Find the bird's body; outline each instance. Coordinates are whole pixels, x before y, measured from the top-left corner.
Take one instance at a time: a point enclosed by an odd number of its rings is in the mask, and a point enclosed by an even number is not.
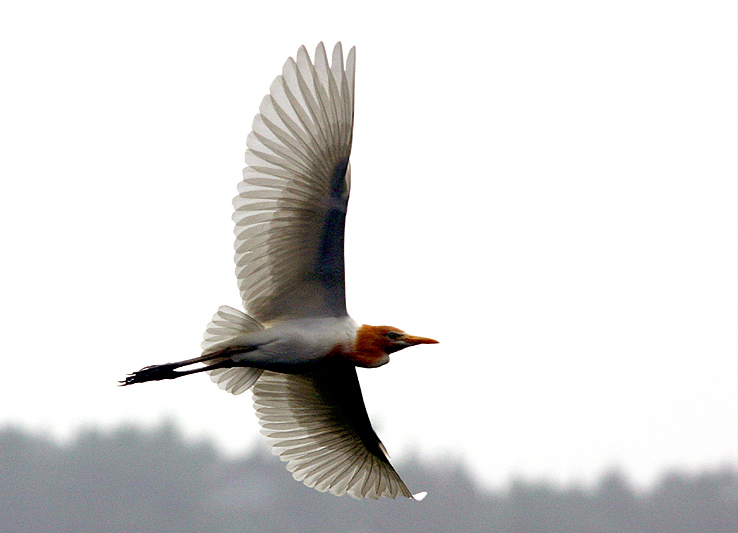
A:
[[[340,42],[334,49],[330,66],[322,43],[317,46],[314,63],[302,46],[295,60],[289,58],[260,107],[247,141],[246,168],[235,199],[236,272],[243,303],[249,314],[223,305],[207,327],[200,357],[177,362],[147,367],[125,378],[124,385],[166,379],[207,371],[219,387],[236,395],[253,389],[255,408],[264,433],[295,478],[319,490],[358,498],[413,497],[389,462],[386,451],[371,426],[363,402],[355,367],[373,368],[388,363],[390,354],[413,345],[435,343],[432,339],[412,336],[394,327],[359,325],[346,312],[344,280],[344,227],[350,188],[350,157],[353,125],[355,49],[350,50],[344,65]]]
[[[218,346],[219,350],[226,349],[232,351],[231,359],[247,366],[287,373],[296,373],[306,366],[327,363],[331,357],[339,357],[354,351],[359,327],[350,317],[336,317],[305,318],[280,321],[270,327],[235,337]]]

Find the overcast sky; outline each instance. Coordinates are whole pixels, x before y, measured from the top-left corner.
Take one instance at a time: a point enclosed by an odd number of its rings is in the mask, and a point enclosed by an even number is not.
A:
[[[442,342],[398,353],[387,367],[359,372],[369,413],[393,458],[414,452],[424,457],[461,456],[479,477],[494,486],[514,475],[583,482],[618,464],[643,484],[667,466],[704,467],[735,460],[737,449],[737,109],[736,6],[734,2],[615,1],[530,1],[429,3],[88,1],[11,3],[0,11],[0,143],[0,226],[2,234],[0,297],[4,368],[0,376],[0,424],[15,423],[63,437],[80,427],[133,421],[154,424],[170,415],[193,437],[214,439],[234,452],[261,443],[249,393],[232,398],[202,376],[119,389],[115,382],[142,366],[197,356],[203,329],[219,305],[240,306],[233,265],[231,209],[252,117],[284,61],[304,43],[312,53],[318,41],[357,46],[356,112],[346,256],[348,309],[357,322],[392,325]]]

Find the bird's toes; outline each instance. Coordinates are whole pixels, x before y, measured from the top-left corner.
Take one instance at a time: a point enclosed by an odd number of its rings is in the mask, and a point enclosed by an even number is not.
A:
[[[164,365],[154,365],[145,367],[138,371],[131,373],[123,380],[118,382],[123,386],[150,381],[157,380],[172,379],[178,376],[177,372],[175,372],[176,364],[166,364]]]

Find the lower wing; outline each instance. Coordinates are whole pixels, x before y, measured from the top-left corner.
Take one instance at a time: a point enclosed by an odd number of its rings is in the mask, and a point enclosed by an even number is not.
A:
[[[282,374],[265,371],[253,388],[255,406],[263,434],[271,441],[274,454],[279,456],[295,479],[310,487],[340,496],[346,494],[358,499],[400,496],[414,498],[390,463],[384,447],[371,426],[364,404],[355,368],[351,366],[339,366],[326,370],[304,374]],[[420,493],[416,499],[423,499]]]

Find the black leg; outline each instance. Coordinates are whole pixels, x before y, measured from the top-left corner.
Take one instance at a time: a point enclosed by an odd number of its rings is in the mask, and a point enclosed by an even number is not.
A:
[[[154,365],[146,367],[129,375],[123,380],[118,382],[123,386],[150,381],[173,379],[183,376],[219,368],[234,366],[234,363],[229,359],[222,360],[212,365],[194,368],[189,370],[178,371],[175,369],[198,362],[202,362],[222,357],[222,354],[212,354],[207,356],[179,362],[160,365]]]
[[[186,375],[197,373],[218,368],[227,368],[239,366],[252,366],[243,362],[233,361],[232,356],[253,351],[257,348],[249,345],[245,347],[231,348],[227,348],[202,356],[174,363],[148,366],[140,370],[129,375],[123,380],[119,382],[122,386],[151,381],[173,379]],[[204,363],[215,360],[220,360],[213,364],[188,370],[178,371],[179,368],[197,363]]]

